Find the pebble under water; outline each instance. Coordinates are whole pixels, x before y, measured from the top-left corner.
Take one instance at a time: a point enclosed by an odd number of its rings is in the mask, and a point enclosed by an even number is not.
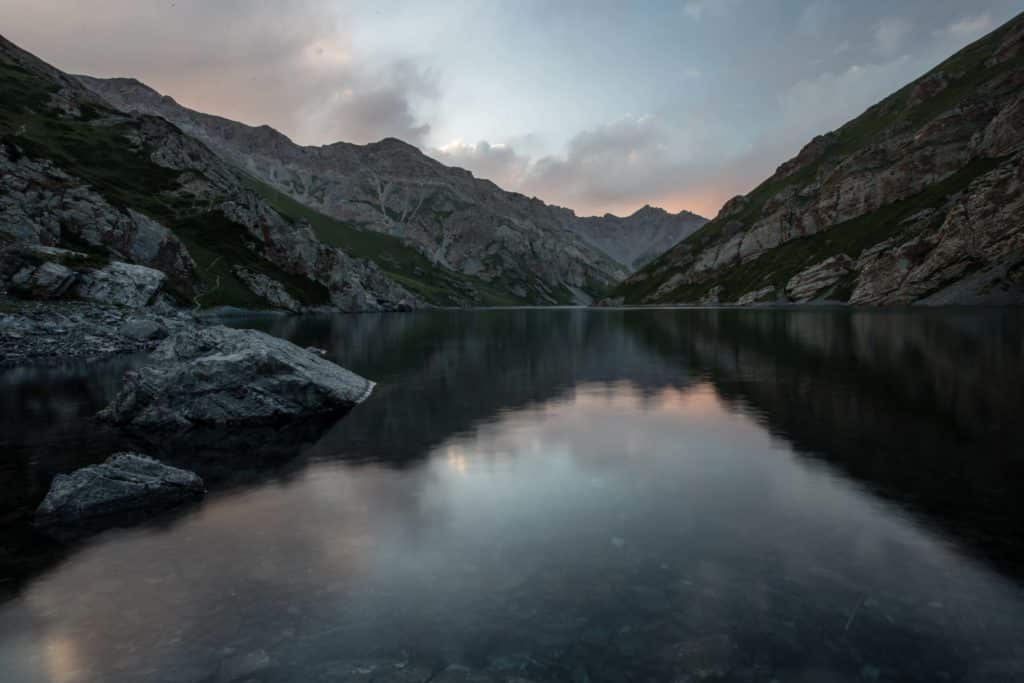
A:
[[[541,310],[523,309],[345,316],[232,318],[231,322],[327,350],[327,357],[379,383],[372,397],[336,423],[301,429],[205,434],[201,442],[134,442],[90,419],[116,393],[123,370],[145,361],[136,355],[99,363],[5,369],[0,376],[0,676],[3,683],[365,681],[372,682],[533,681],[1022,681],[1024,673],[1024,310]],[[110,530],[68,547],[34,535],[27,520],[54,476],[132,446],[201,474],[211,490],[205,501],[132,528]]]

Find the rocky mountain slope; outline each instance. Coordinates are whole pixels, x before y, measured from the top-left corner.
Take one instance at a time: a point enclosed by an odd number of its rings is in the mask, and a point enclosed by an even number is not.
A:
[[[16,253],[21,260],[11,276],[19,282],[47,284],[55,273],[82,281],[102,279],[107,287],[117,285],[110,279],[119,272],[131,272],[122,263],[154,269],[166,275],[166,287],[158,295],[180,304],[203,306],[223,304],[264,308],[288,302],[288,307],[320,306],[344,310],[405,309],[423,304],[421,299],[382,273],[378,267],[317,239],[308,221],[279,212],[247,185],[247,178],[200,143],[160,117],[120,112],[75,80],[0,38],[0,249],[0,258],[9,266]],[[49,265],[37,262],[49,255],[63,262]],[[65,251],[38,247],[61,247],[75,250],[73,259]],[[25,248],[37,247],[26,262]]]
[[[1024,15],[1020,15],[837,130],[816,138],[751,193],[728,201],[716,218],[622,284],[610,300],[632,303],[804,302],[826,300],[863,304],[1024,303]]]
[[[621,217],[610,214],[598,217],[581,217],[568,223],[568,227],[586,241],[600,249],[632,272],[636,271],[690,235],[708,222],[706,218],[685,210],[674,214],[659,208],[646,205],[627,217]]]
[[[269,126],[254,127],[188,109],[134,79],[98,79],[81,76],[79,80],[121,110],[163,117],[210,147],[225,161],[244,170],[254,178],[252,186],[268,201],[284,211],[302,206],[343,229],[379,233],[415,248],[432,265],[487,284],[501,303],[586,303],[626,277],[631,270],[613,249],[610,256],[572,229],[577,221],[574,213],[503,189],[462,169],[445,166],[400,140],[386,139],[365,146],[340,142],[320,147],[300,146]],[[360,254],[375,260],[387,274],[416,289],[407,266],[387,249],[373,243]],[[344,249],[352,244],[341,239]]]

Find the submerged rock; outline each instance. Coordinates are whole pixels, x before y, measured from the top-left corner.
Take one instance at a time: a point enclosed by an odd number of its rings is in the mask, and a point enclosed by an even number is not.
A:
[[[313,416],[340,412],[362,402],[371,392],[375,383],[291,343],[258,331],[214,326],[183,330],[161,342],[152,355],[153,364],[127,373],[122,390],[99,416],[114,423],[147,428],[185,428],[214,425],[250,425],[292,421]]]
[[[105,463],[84,467],[68,475],[57,474],[47,495],[36,512],[35,524],[45,529],[63,530],[92,525],[99,521],[131,513],[149,513],[168,508],[204,496],[205,488],[202,479],[192,472],[169,466],[149,457],[134,453],[121,453],[111,456]]]

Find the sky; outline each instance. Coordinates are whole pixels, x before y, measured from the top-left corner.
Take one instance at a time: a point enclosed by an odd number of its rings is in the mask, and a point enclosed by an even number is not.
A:
[[[664,2],[489,0],[400,1],[286,0],[0,0],[0,34],[63,70],[97,76],[133,76],[189,107],[255,125],[270,124],[300,144],[367,143],[389,136],[404,139],[445,164],[461,166],[504,187],[576,210],[580,215],[627,214],[646,204],[713,215],[728,198],[749,191],[816,135],[832,130],[1024,9],[1024,3],[1005,0],[687,0]]]

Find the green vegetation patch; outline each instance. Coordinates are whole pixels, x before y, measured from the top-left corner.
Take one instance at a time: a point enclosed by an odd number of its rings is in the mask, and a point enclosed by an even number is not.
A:
[[[248,236],[244,227],[230,220],[220,210],[179,219],[171,227],[185,244],[196,263],[200,294],[194,300],[202,306],[232,306],[254,308],[266,307],[267,303],[253,293],[234,275],[234,266],[242,266],[270,277],[282,284],[291,296],[304,305],[325,305],[330,303],[330,294],[327,287],[302,276],[288,273],[257,256],[246,245]]]

